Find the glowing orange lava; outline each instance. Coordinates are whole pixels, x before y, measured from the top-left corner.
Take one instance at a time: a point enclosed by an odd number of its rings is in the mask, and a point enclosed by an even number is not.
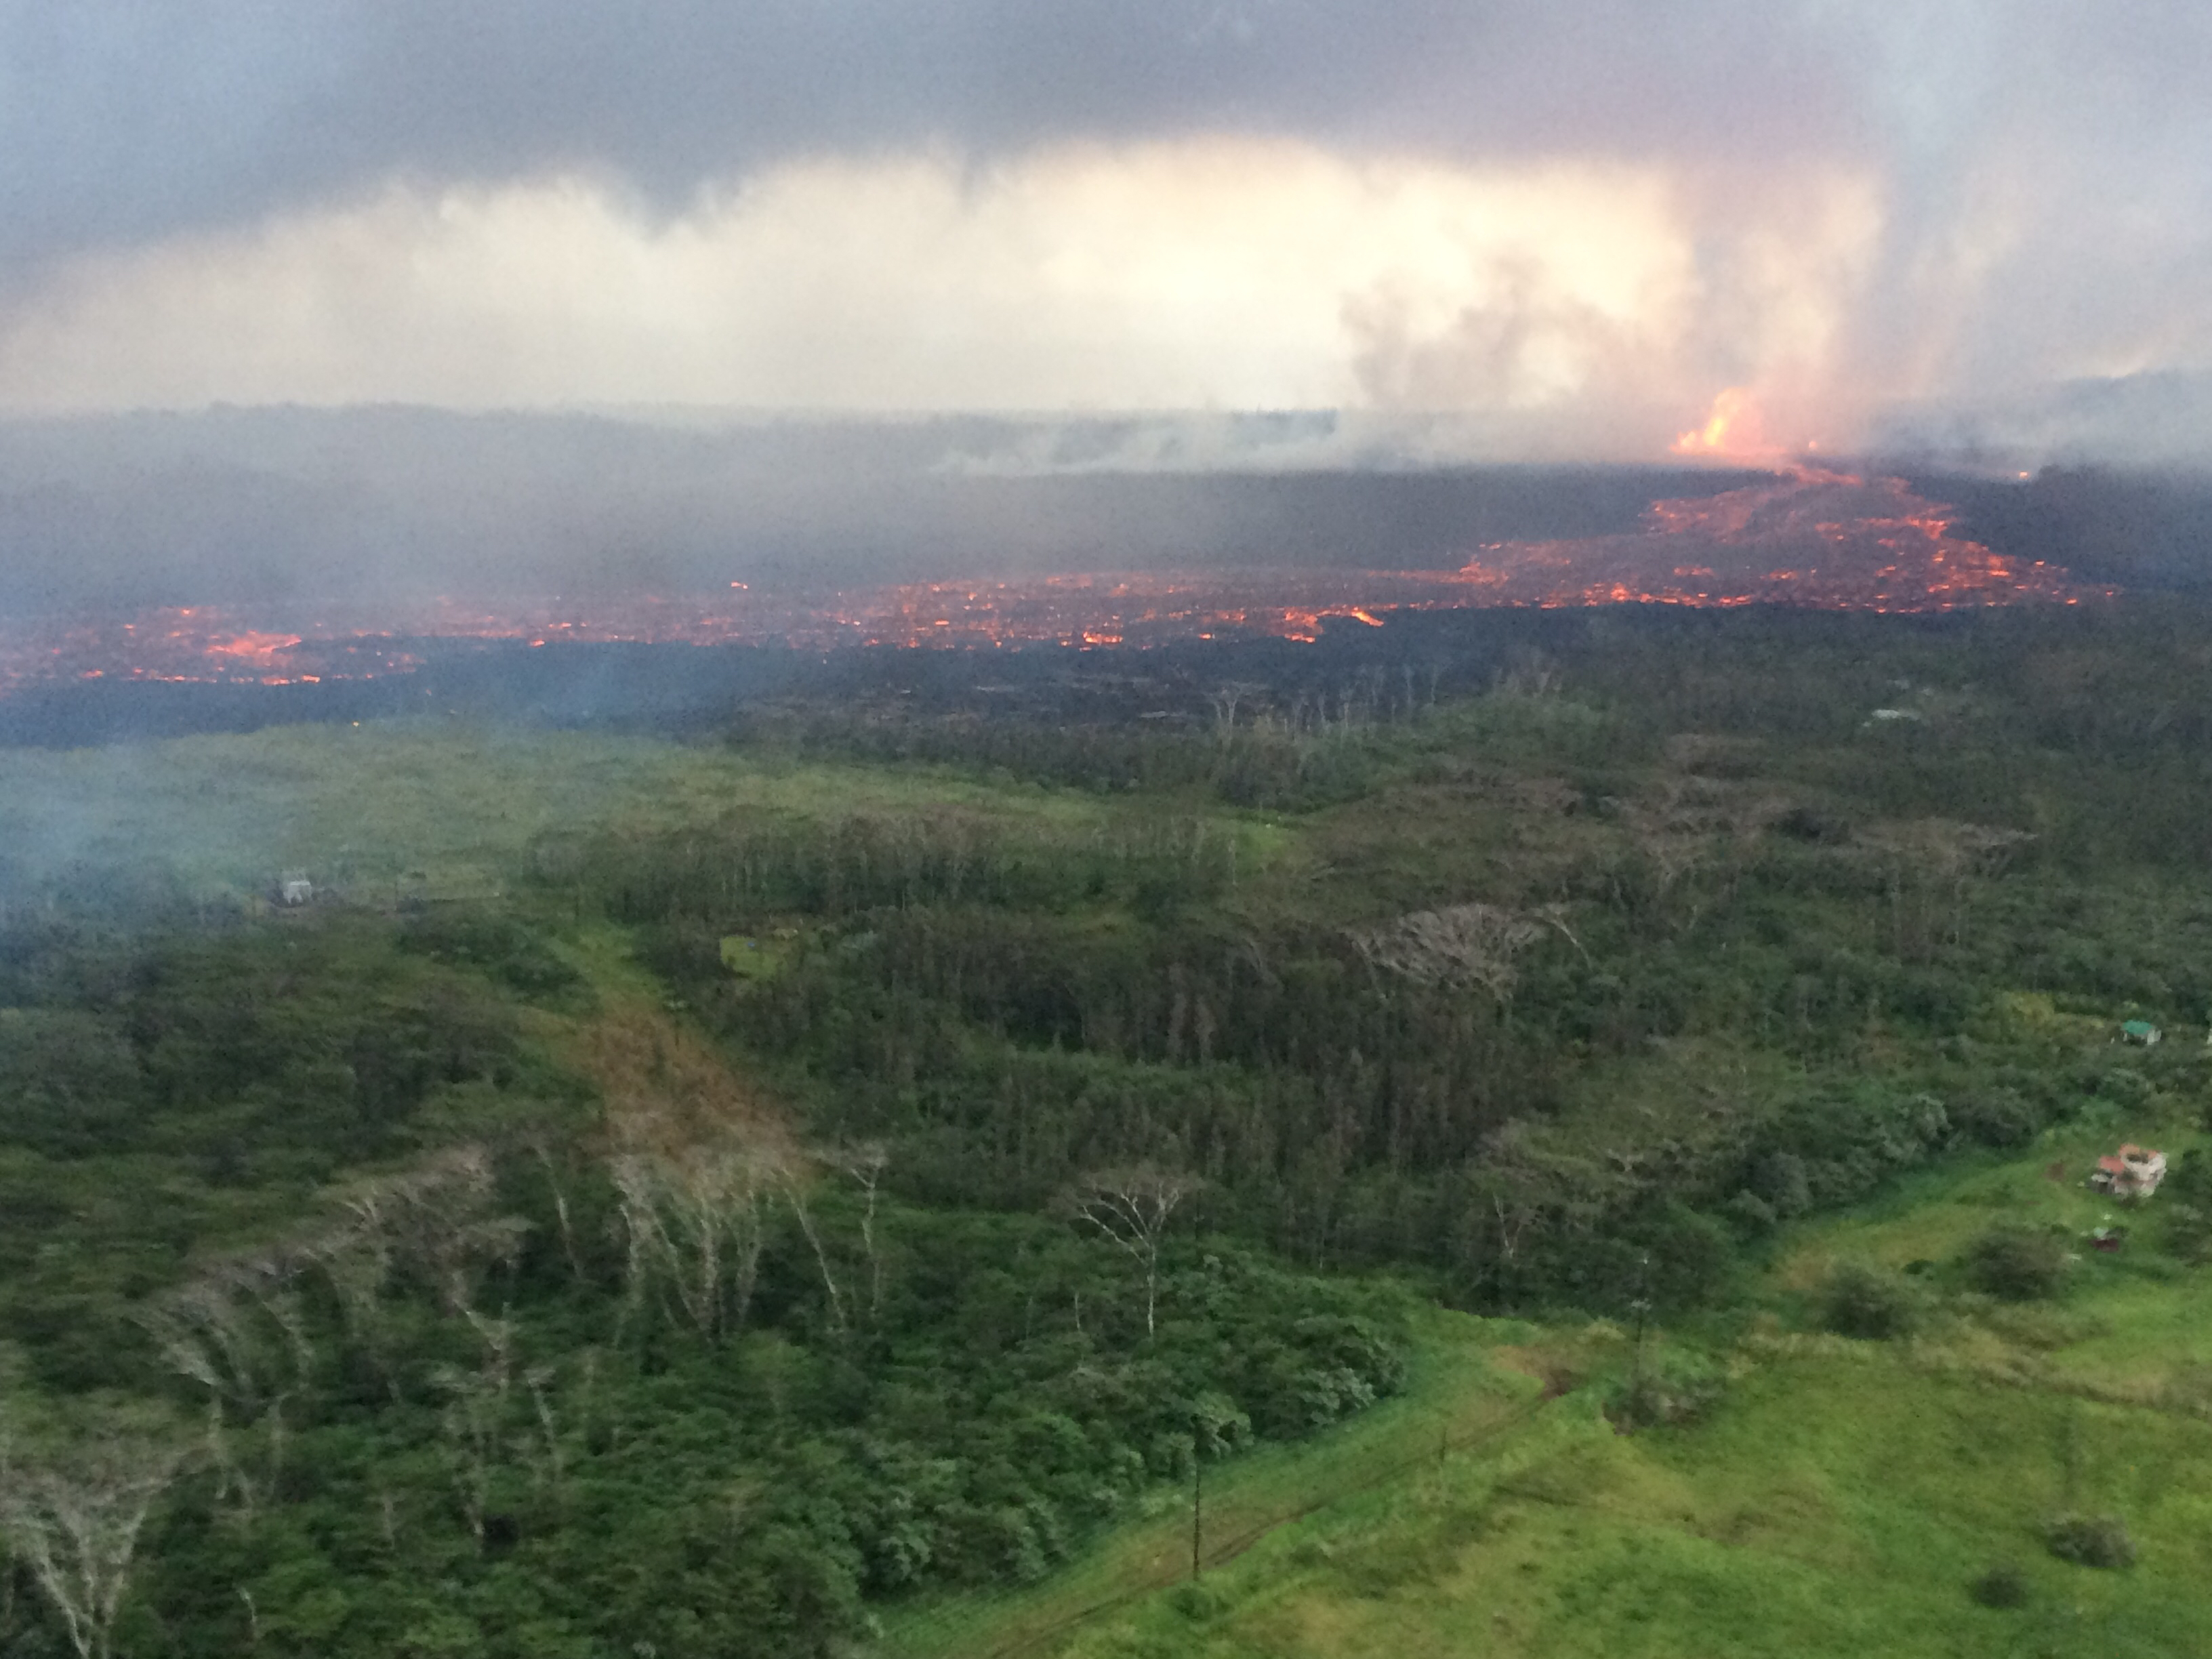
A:
[[[1762,602],[1887,611],[1929,611],[2033,601],[2072,603],[2111,591],[2081,587],[2057,567],[2018,564],[1955,532],[1951,510],[1915,495],[1902,481],[1797,465],[1768,481],[1706,496],[1654,501],[1634,532],[1590,538],[1488,544],[1457,571],[1276,570],[1079,574],[1008,581],[926,582],[843,592],[822,601],[775,596],[734,583],[712,595],[487,608],[450,600],[278,617],[201,606],[0,629],[0,690],[38,681],[189,681],[281,685],[396,674],[420,668],[430,651],[508,641],[523,649],[566,643],[775,644],[818,650],[860,645],[983,649],[1051,644],[1079,649],[1152,647],[1177,641],[1265,637],[1310,643],[1334,621],[1380,628],[1393,611],[1505,606],[1552,607],[1633,603],[1728,607]],[[1694,439],[1715,450],[1741,432],[1719,406]]]
[[[228,640],[210,641],[206,647],[210,653],[249,665],[272,668],[278,655],[301,643],[301,636],[295,634],[282,634],[250,630]]]
[[[1765,441],[1762,418],[1754,394],[1747,387],[1729,387],[1717,394],[1704,424],[1681,433],[1669,447],[1674,454],[1691,457],[1728,459],[1751,459],[1772,453]]]
[[[1832,608],[1923,612],[2040,599],[2074,603],[2084,593],[2063,571],[2039,562],[2022,568],[1953,531],[1952,510],[1917,495],[1902,482],[1802,465],[1776,480],[1709,496],[1656,501],[1634,533],[1565,542],[1509,544],[1486,548],[1463,573],[1498,603],[1551,606],[1623,601],[1723,605],[1766,600]]]

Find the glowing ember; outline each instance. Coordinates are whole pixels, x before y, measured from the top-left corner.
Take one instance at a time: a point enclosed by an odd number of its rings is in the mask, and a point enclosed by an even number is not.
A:
[[[206,649],[214,655],[266,670],[275,668],[278,656],[302,642],[300,635],[249,631],[228,641],[211,641]]]
[[[2017,564],[1953,532],[1951,510],[1917,496],[1902,482],[1801,466],[1771,481],[1705,497],[1655,501],[1636,532],[1594,538],[1486,545],[1460,571],[1277,571],[1073,575],[1014,581],[925,583],[846,592],[820,603],[773,596],[733,583],[708,599],[656,598],[487,611],[443,599],[417,611],[326,611],[313,620],[189,607],[0,634],[0,690],[35,681],[183,681],[280,685],[401,673],[419,667],[433,642],[510,641],[525,648],[572,642],[787,645],[812,650],[850,646],[1113,648],[1239,637],[1313,641],[1331,621],[1380,627],[1393,611],[1645,603],[1726,607],[1762,602],[1887,611],[1928,611],[2038,600],[2069,603],[2110,590],[2082,589],[2056,567]],[[1716,451],[1737,431],[1729,410],[1717,407],[1714,421],[1691,438]]]

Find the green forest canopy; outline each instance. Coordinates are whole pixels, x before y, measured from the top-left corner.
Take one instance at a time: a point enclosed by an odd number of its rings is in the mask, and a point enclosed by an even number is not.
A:
[[[2118,1022],[2143,1017],[2186,1043],[2212,1018],[2206,657],[2185,617],[2129,609],[1923,623],[1766,616],[1545,622],[1470,696],[1413,674],[1244,689],[1229,712],[1159,722],[797,706],[696,742],[405,726],[186,740],[135,755],[5,756],[20,851],[0,893],[0,1330],[9,1345],[13,1595],[1,1652],[98,1651],[137,1655],[834,1651],[898,1598],[1036,1579],[1194,1461],[1321,1430],[1398,1386],[1410,1297],[1544,1316],[1714,1309],[1790,1224],[1966,1147],[2016,1147],[2090,1104],[2183,1089],[2179,1059],[2116,1048]],[[137,1544],[126,1580],[87,1586],[58,1568],[84,1526]],[[291,863],[314,869],[325,897],[295,915],[259,902],[258,884]],[[731,970],[729,940],[767,942],[765,968]],[[72,812],[106,826],[63,858]]]

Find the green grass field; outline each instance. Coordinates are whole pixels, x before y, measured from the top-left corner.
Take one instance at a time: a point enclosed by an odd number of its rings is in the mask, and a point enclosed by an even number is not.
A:
[[[303,726],[78,750],[0,750],[0,846],[27,866],[167,865],[198,892],[261,894],[283,869],[299,867],[368,902],[386,887],[416,896],[481,896],[500,890],[534,837],[706,823],[747,808],[831,820],[854,815],[956,809],[1079,835],[1105,822],[1112,805],[1087,792],[1013,783],[993,787],[939,768],[786,763],[709,744],[691,744],[636,735],[480,726],[465,721],[424,720],[349,726]],[[1237,830],[1257,863],[1282,840],[1248,814],[1212,813]]]
[[[1389,1654],[1405,1659],[1645,1656],[1704,1659],[1781,1656],[2169,1656],[2212,1651],[2212,1272],[2182,1268],[2156,1252],[2157,1202],[2127,1215],[2132,1242],[2114,1256],[2084,1251],[2057,1302],[2009,1305],[1934,1286],[1917,1334],[1895,1341],[1858,1341],[1807,1329],[1805,1295],[1834,1260],[1945,1264],[1996,1218],[2092,1227],[2114,1210],[2080,1182],[2097,1152],[2130,1137],[2180,1152],[2203,1135],[2156,1117],[2068,1126],[2016,1158],[1971,1157],[1901,1182],[1876,1203],[1789,1232],[1735,1328],[1659,1339],[1717,1349],[1732,1377],[1726,1395],[1701,1423],[1622,1435],[1600,1408],[1632,1346],[1616,1326],[1524,1328],[1440,1316],[1424,1330],[1424,1359],[1406,1399],[1359,1426],[1231,1473],[1224,1486],[1291,1516],[1320,1495],[1342,1495],[1275,1528],[1204,1578],[1079,1615],[1187,1564],[1187,1507],[1115,1534],[1078,1571],[1030,1594],[944,1608],[891,1635],[894,1653],[1061,1654],[1098,1659]],[[1549,1376],[1560,1395],[1444,1459],[1377,1472],[1454,1401],[1530,1401],[1537,1385],[1513,1368]],[[2065,1564],[2044,1547],[2044,1522],[2063,1511],[2121,1516],[2140,1552],[2134,1568],[2110,1572]],[[2020,1569],[2027,1599],[2012,1610],[1978,1605],[1967,1586],[2000,1562]]]
[[[1511,1341],[1534,1328],[1430,1309],[1419,1320],[1419,1341],[1404,1392],[1320,1440],[1249,1454],[1208,1474],[1200,1546],[1206,1562],[1218,1563],[1260,1551],[1294,1517],[1336,1504],[1350,1486],[1431,1480],[1469,1448],[1503,1442],[1530,1419],[1540,1402],[1540,1384],[1510,1363]],[[1034,1587],[992,1595],[950,1597],[906,1608],[889,1622],[887,1650],[914,1659],[1045,1651],[1081,1630],[1100,1608],[1146,1588],[1178,1584],[1188,1572],[1193,1540],[1188,1491],[1163,1488],[1152,1493],[1144,1517],[1115,1528],[1074,1565]]]

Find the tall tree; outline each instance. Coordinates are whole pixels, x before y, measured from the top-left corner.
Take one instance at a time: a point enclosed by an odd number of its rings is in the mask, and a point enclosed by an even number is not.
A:
[[[1073,1213],[1133,1258],[1143,1273],[1146,1297],[1146,1326],[1148,1337],[1156,1334],[1159,1252],[1163,1238],[1176,1210],[1203,1183],[1195,1176],[1148,1164],[1092,1172],[1081,1178],[1067,1200]]]
[[[0,1524],[10,1547],[59,1614],[79,1659],[109,1659],[113,1629],[131,1577],[137,1540],[151,1508],[173,1480],[184,1457],[184,1443],[175,1437],[132,1424],[105,1424],[72,1441],[40,1448],[9,1445],[0,1465]]]

